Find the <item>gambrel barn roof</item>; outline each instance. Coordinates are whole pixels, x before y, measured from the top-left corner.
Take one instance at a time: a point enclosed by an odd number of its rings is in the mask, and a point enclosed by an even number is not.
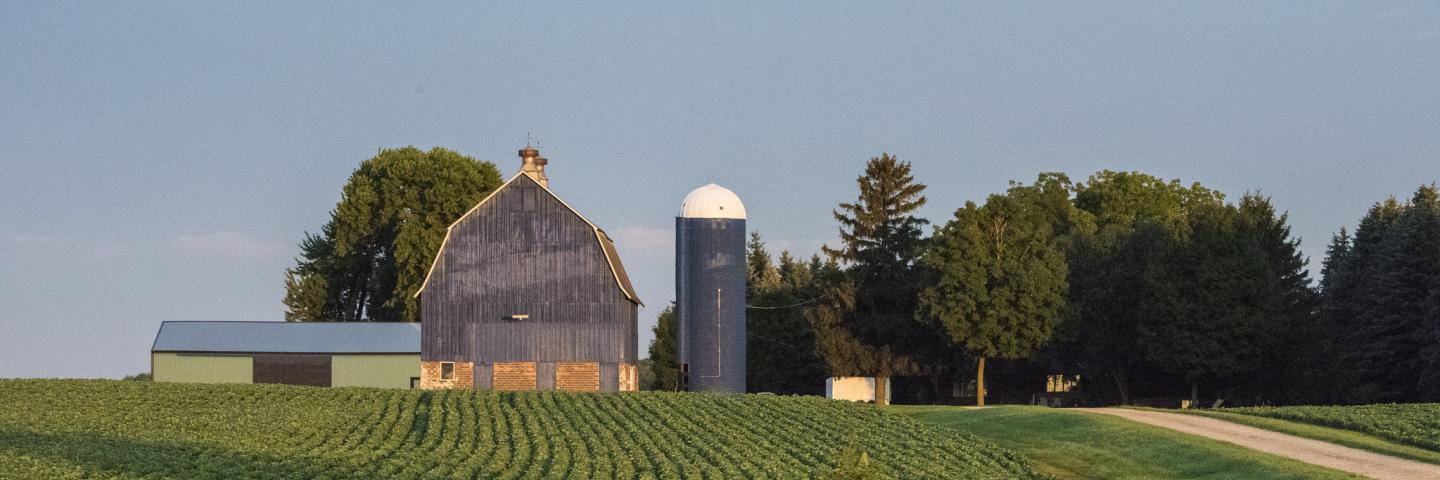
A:
[[[524,172],[516,174],[488,195],[449,226],[445,237],[441,244],[422,284],[414,296],[419,297],[429,284],[455,228],[476,212],[499,193],[518,181],[531,182],[562,205],[592,229],[597,241],[603,252],[617,286],[629,301],[644,306],[635,291],[621,261],[612,239],[600,228],[590,221],[543,184]]]

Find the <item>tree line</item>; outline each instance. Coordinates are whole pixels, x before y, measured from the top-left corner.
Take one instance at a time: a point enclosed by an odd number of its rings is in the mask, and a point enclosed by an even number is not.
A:
[[[1285,214],[1261,193],[1249,192],[1232,201],[1213,189],[1136,172],[1101,171],[1078,183],[1059,173],[1041,173],[1032,184],[1012,182],[1006,190],[958,208],[945,223],[923,231],[928,222],[914,213],[926,200],[907,163],[886,154],[870,160],[857,180],[859,196],[835,209],[840,241],[805,262],[781,251],[777,263],[758,234],[752,234],[748,255],[749,390],[780,393],[819,394],[824,376],[903,377],[914,381],[908,400],[940,401],[954,382],[973,382],[977,402],[986,397],[986,360],[1027,375],[1007,377],[1000,387],[1027,394],[1044,388],[1044,374],[1079,375],[1083,394],[1090,403],[1140,403],[1159,398],[1224,398],[1233,403],[1351,403],[1440,400],[1440,209],[1434,184],[1420,187],[1408,202],[1389,199],[1374,206],[1352,236],[1343,228],[1332,241],[1317,285]],[[650,351],[657,373],[673,364],[674,314],[665,312]],[[673,369],[660,374],[651,388],[674,389]]]
[[[1205,395],[1245,403],[1344,403],[1440,401],[1440,197],[1434,184],[1421,186],[1406,200],[1391,198],[1373,205],[1354,229],[1341,228],[1329,242],[1318,283],[1313,281],[1285,215],[1260,193],[1246,193],[1233,202],[1213,189],[1135,172],[1100,171],[1077,183],[1061,173],[1046,173],[959,208],[942,224],[932,226],[915,212],[926,203],[924,184],[914,180],[908,163],[886,154],[869,160],[856,181],[857,197],[835,208],[839,240],[807,260],[770,252],[758,233],[749,242],[747,308],[749,390],[781,393],[820,394],[825,376],[870,376],[905,379],[910,400],[941,401],[953,383],[974,381],[977,400],[984,401],[987,371],[998,373],[995,392],[1030,392],[1043,387],[1043,374],[1080,375],[1083,394],[1094,403],[1133,403],[1148,398]],[[414,296],[450,222],[502,183],[495,165],[440,148],[424,151],[409,147],[382,150],[352,173],[329,220],[301,242],[296,265],[285,272],[287,321],[419,321]],[[651,388],[674,388],[674,310],[662,313],[650,351]]]

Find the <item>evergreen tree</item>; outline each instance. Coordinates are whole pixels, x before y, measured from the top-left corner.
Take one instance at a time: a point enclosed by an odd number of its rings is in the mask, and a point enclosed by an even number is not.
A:
[[[1373,205],[1361,219],[1344,260],[1335,271],[1335,281],[1326,289],[1325,300],[1331,307],[1333,328],[1346,333],[1339,340],[1338,356],[1343,357],[1342,380],[1348,391],[1344,400],[1351,403],[1369,403],[1375,400],[1377,388],[1374,384],[1365,381],[1367,348],[1372,342],[1367,336],[1366,313],[1374,308],[1373,300],[1376,288],[1375,278],[1380,274],[1379,255],[1382,243],[1389,237],[1392,227],[1405,206],[1395,198],[1391,197]]]
[[[1431,350],[1435,321],[1430,315],[1430,297],[1436,277],[1440,277],[1440,248],[1436,247],[1440,234],[1440,199],[1434,184],[1419,189],[1410,202],[1402,207],[1374,250],[1374,266],[1366,272],[1368,278],[1361,316],[1363,344],[1360,355],[1362,391],[1369,401],[1418,401],[1429,388],[1421,382],[1431,370],[1426,357]]]
[[[645,386],[647,390],[664,391],[678,391],[680,387],[680,378],[678,364],[678,316],[673,302],[659,314],[657,324],[652,328],[653,337],[648,349],[648,358],[652,371],[653,382]]]
[[[831,259],[843,262],[846,278],[829,289],[826,302],[812,309],[811,318],[820,351],[833,375],[863,375],[877,377],[877,400],[886,398],[883,388],[891,375],[919,373],[921,369],[917,358],[933,339],[933,329],[919,323],[914,318],[916,294],[921,283],[915,264],[923,245],[921,227],[927,222],[913,215],[925,202],[924,185],[914,181],[909,164],[887,154],[868,160],[864,175],[857,178],[860,194],[854,203],[844,203],[832,214],[840,224],[840,244],[837,248],[823,247]]]
[[[780,280],[779,273],[772,262],[772,258],[766,248],[758,232],[751,232],[749,241],[747,245],[747,297],[752,297],[772,291],[779,287]]]
[[[1232,383],[1253,394],[1288,403],[1312,403],[1328,397],[1320,387],[1335,380],[1331,377],[1334,371],[1330,363],[1333,356],[1326,346],[1327,331],[1316,312],[1318,299],[1308,274],[1308,261],[1300,251],[1300,240],[1292,236],[1287,213],[1277,213],[1269,198],[1256,193],[1242,196],[1236,211],[1238,241],[1252,243],[1261,252],[1264,269],[1260,272],[1268,278],[1264,283],[1275,289],[1256,296],[1268,302],[1257,306],[1266,314],[1258,318],[1261,323],[1256,328],[1265,344],[1259,362],[1249,366],[1242,379]]]
[[[983,406],[985,397],[985,362],[987,358],[1022,358],[1030,355],[1049,341],[1065,308],[1067,269],[1063,252],[1053,232],[1052,219],[1036,200],[1035,189],[1013,188],[1010,195],[991,195],[982,208],[970,202],[956,212],[953,219],[937,231],[924,261],[938,274],[935,283],[919,293],[919,316],[941,324],[950,341],[978,357],[977,376],[977,404]]]
[[[823,394],[824,365],[816,354],[814,334],[804,314],[804,307],[817,301],[822,291],[814,284],[815,274],[807,264],[798,262],[786,252],[781,253],[778,267],[774,264],[758,233],[752,233],[747,261],[750,266],[750,286],[747,298],[747,389],[752,392],[768,392],[780,394]]]
[[[414,296],[423,281],[450,224],[499,186],[500,180],[496,166],[438,147],[427,152],[411,147],[383,150],[376,156],[361,163],[342,190],[342,197],[319,235],[306,234],[296,266],[286,271],[287,321],[419,321],[419,305]]]
[[[1355,298],[1357,287],[1355,278],[1353,238],[1343,226],[1337,234],[1333,235],[1321,270],[1319,305],[1317,315],[1323,333],[1315,348],[1324,354],[1317,362],[1318,368],[1328,373],[1328,378],[1315,384],[1320,397],[1316,403],[1338,403],[1347,401],[1353,388],[1358,384],[1359,370],[1352,360],[1356,355],[1352,334],[1357,331],[1358,303]]]
[[[1423,361],[1424,367],[1420,381],[1420,400],[1426,402],[1440,402],[1440,275],[1436,275],[1432,280],[1429,292],[1424,327],[1429,329],[1428,344]],[[1440,257],[1440,238],[1432,243],[1432,249],[1436,255]]]

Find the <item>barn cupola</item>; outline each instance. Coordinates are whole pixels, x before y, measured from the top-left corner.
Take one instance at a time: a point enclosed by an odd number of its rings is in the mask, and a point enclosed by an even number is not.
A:
[[[543,186],[548,188],[548,180],[545,174],[545,167],[548,163],[547,159],[540,157],[537,149],[527,144],[523,149],[519,150],[519,155],[522,160],[521,172],[526,174]]]

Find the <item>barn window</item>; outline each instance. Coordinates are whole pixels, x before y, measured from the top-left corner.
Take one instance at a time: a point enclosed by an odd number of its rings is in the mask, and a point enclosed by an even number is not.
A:
[[[454,362],[441,362],[441,372],[440,374],[441,380],[454,380],[454,372],[455,366]]]
[[[1048,375],[1046,393],[1064,393],[1072,391],[1078,385],[1079,379],[1079,375]]]

